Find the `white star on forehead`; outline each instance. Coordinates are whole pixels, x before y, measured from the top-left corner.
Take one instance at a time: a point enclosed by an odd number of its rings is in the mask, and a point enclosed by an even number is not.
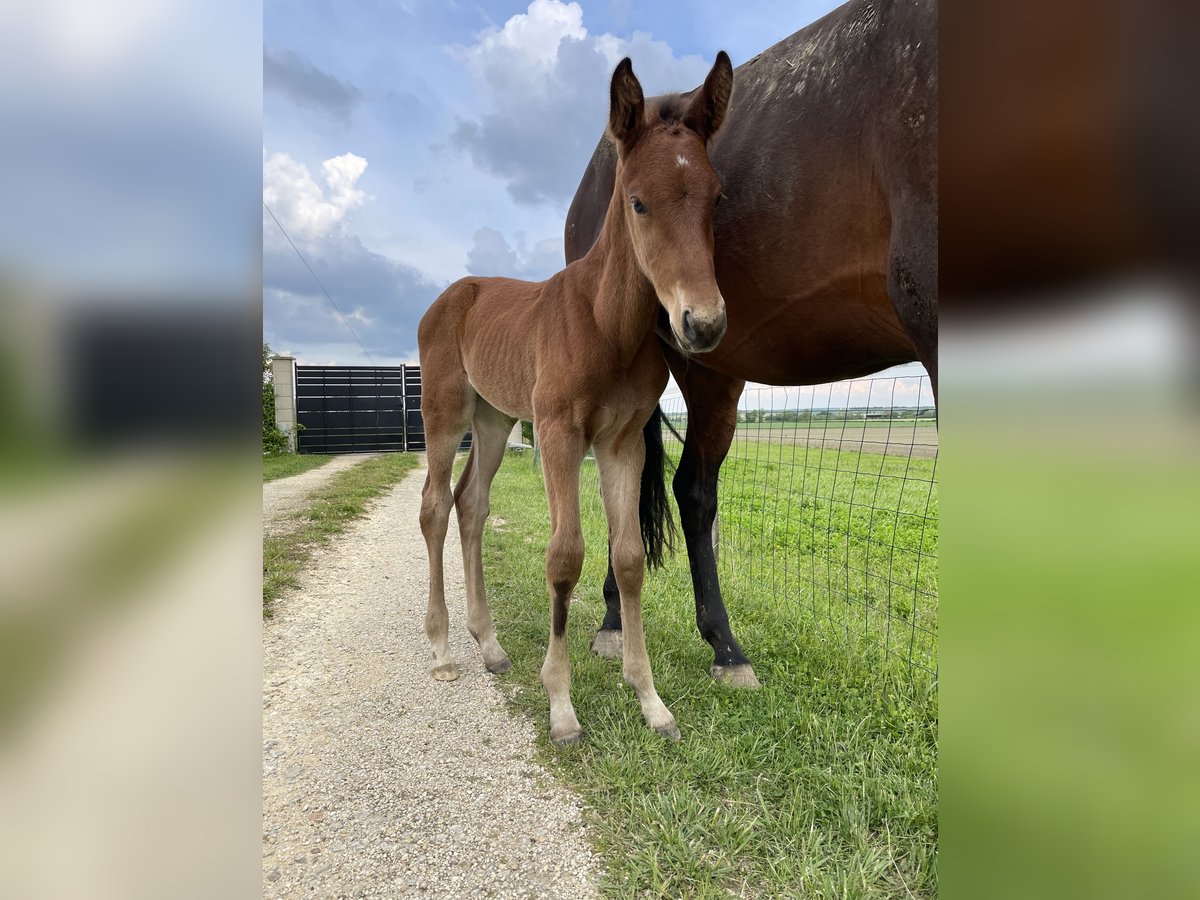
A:
[[[686,167],[691,163],[688,159],[682,155],[677,155],[675,159],[677,167],[682,168]]]

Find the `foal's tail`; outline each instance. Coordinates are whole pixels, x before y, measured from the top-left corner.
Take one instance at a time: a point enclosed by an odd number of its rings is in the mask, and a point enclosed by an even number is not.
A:
[[[676,528],[670,509],[666,485],[666,458],[662,437],[662,427],[664,423],[676,433],[664,416],[660,406],[656,407],[643,429],[645,448],[645,460],[642,472],[639,505],[639,517],[647,564],[651,569],[663,566],[665,554],[673,552]]]

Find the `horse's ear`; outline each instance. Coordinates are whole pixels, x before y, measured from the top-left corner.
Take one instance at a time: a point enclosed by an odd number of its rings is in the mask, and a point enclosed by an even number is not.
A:
[[[609,122],[609,132],[614,142],[623,153],[631,149],[639,137],[644,126],[644,97],[641,85],[633,72],[631,61],[627,56],[617,66],[612,77],[610,93],[611,100]]]
[[[714,135],[724,122],[727,113],[733,85],[733,68],[729,57],[724,50],[718,52],[715,62],[703,85],[692,97],[687,117],[688,123],[706,142]]]

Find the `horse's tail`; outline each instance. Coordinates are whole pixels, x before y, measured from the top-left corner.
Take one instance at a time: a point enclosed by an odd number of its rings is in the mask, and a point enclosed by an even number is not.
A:
[[[660,405],[656,407],[643,429],[645,448],[645,460],[642,472],[639,505],[639,517],[647,564],[651,569],[663,566],[665,554],[673,551],[676,527],[671,515],[666,484],[666,457],[662,437],[662,427],[664,423],[679,437],[664,416]]]

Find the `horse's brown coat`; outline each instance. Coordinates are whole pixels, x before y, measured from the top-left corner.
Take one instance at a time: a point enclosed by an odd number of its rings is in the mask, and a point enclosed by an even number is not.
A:
[[[758,682],[730,630],[721,596],[710,535],[716,512],[717,474],[734,434],[737,402],[745,380],[785,385],[822,383],[866,374],[919,358],[937,384],[937,195],[938,179],[937,0],[852,0],[737,68],[738,91],[725,127],[709,151],[726,193],[715,215],[715,261],[718,283],[728,302],[728,334],[717,349],[698,357],[682,352],[669,333],[663,333],[665,354],[689,408],[689,428],[674,485],[692,568],[699,628],[714,649],[714,674],[750,686]],[[613,148],[602,139],[577,190],[564,231],[568,261],[586,254],[601,227],[614,172]],[[621,628],[612,579],[604,591],[610,604],[597,646],[614,644],[603,632]]]
[[[627,59],[618,66],[612,79],[609,132],[619,153],[605,223],[589,253],[543,283],[500,278],[466,278],[448,287],[425,315],[418,329],[428,467],[420,520],[430,558],[430,603],[425,626],[433,649],[433,677],[448,681],[458,676],[448,648],[442,555],[450,506],[458,510],[467,580],[469,628],[478,641],[489,671],[504,672],[511,664],[496,639],[483,588],[481,542],[491,484],[515,419],[533,420],[540,443],[551,521],[546,573],[552,608],[550,640],[541,678],[550,698],[551,739],[558,743],[571,743],[582,734],[569,697],[569,670],[565,635],[570,593],[579,578],[584,552],[579,516],[579,470],[589,445],[595,448],[609,528],[613,568],[625,623],[624,676],[637,693],[647,724],[664,735],[678,738],[678,727],[655,691],[640,622],[644,553],[637,511],[644,450],[642,429],[667,381],[667,368],[654,330],[661,308],[679,345],[698,351],[715,348],[725,330],[725,311],[713,268],[712,214],[721,186],[708,160],[706,142],[722,124],[732,87],[732,65],[722,52],[704,86],[686,103],[673,98],[647,105]],[[475,435],[471,456],[452,495],[449,481],[456,448],[469,425]]]

